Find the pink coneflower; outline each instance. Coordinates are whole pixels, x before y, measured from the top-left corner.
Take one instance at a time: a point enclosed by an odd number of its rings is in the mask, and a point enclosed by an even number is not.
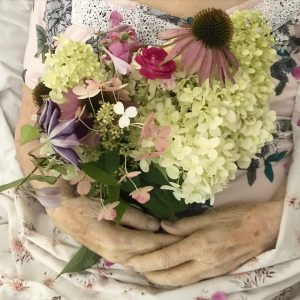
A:
[[[182,55],[181,68],[187,75],[191,75],[197,72],[199,73],[199,83],[203,83],[208,77],[210,81],[214,78],[219,79],[224,85],[227,78],[234,82],[233,73],[233,69],[238,68],[238,62],[235,56],[230,50],[230,45],[233,34],[233,24],[229,16],[223,11],[219,9],[210,8],[201,11],[194,16],[192,25],[181,28],[171,29],[160,34],[159,38],[166,40],[174,40],[170,43],[174,45],[165,60],[165,62],[172,60],[179,55]]]

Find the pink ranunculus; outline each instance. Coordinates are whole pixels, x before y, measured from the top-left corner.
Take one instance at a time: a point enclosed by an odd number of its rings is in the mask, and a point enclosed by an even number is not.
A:
[[[150,199],[150,196],[149,192],[154,189],[153,188],[152,186],[145,186],[147,187],[142,187],[137,189],[130,193],[130,195],[133,199],[142,204],[143,204],[147,203]]]
[[[141,67],[139,71],[142,76],[146,78],[154,80],[155,79],[170,79],[175,71],[176,67],[175,61],[171,60],[165,63],[164,61],[168,54],[165,50],[161,48],[152,47],[150,48],[144,48],[141,52],[141,54],[137,55],[135,59],[136,61]]]

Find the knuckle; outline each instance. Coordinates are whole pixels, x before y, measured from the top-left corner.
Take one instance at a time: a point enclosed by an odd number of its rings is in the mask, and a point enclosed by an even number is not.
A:
[[[167,269],[173,266],[174,262],[173,258],[172,258],[168,252],[162,250],[162,252],[158,259],[158,263],[162,269]]]

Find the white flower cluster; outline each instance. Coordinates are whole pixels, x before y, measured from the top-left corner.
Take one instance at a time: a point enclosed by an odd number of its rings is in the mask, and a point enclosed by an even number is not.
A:
[[[274,42],[270,32],[270,28],[260,14],[256,12],[237,12],[232,17],[235,32],[231,47],[241,66],[235,75],[235,84],[228,82],[226,87],[222,87],[219,81],[214,81],[212,87],[207,80],[202,86],[198,85],[197,77],[184,78],[180,73],[176,74],[177,84],[174,94],[162,91],[157,82],[154,94],[152,84],[146,108],[147,112],[155,111],[157,123],[162,126],[167,125],[171,126],[170,144],[168,148],[160,158],[145,159],[149,163],[154,162],[166,169],[167,174],[172,180],[169,185],[161,188],[173,190],[175,197],[179,200],[184,199],[185,203],[204,202],[209,199],[213,202],[214,194],[222,190],[230,180],[234,179],[237,171],[237,166],[244,168],[248,167],[252,159],[265,143],[271,141],[276,117],[275,112],[269,110],[269,100],[274,91],[274,87],[270,73],[270,67],[275,58],[275,51],[271,48]],[[146,148],[141,150],[141,154],[149,152]]]

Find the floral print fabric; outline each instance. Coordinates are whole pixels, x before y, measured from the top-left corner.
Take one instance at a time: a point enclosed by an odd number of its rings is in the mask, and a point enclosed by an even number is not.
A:
[[[231,201],[240,201],[241,195],[248,200],[269,200],[282,178],[289,176],[281,227],[276,248],[254,258],[231,274],[208,280],[192,285],[171,290],[162,289],[152,286],[143,278],[137,274],[125,272],[122,267],[103,260],[85,272],[78,274],[66,274],[56,279],[65,264],[77,250],[80,245],[55,227],[49,219],[40,204],[29,198],[10,190],[6,195],[0,195],[0,233],[3,238],[0,245],[0,300],[31,299],[59,300],[68,299],[99,299],[103,300],[116,299],[167,299],[206,300],[211,299],[219,291],[225,293],[227,298],[244,300],[249,299],[294,299],[300,295],[300,191],[298,182],[300,177],[300,129],[298,125],[300,117],[300,93],[299,84],[291,74],[292,68],[300,63],[297,29],[298,19],[295,17],[274,33],[277,41],[278,60],[271,69],[277,88],[277,96],[272,99],[272,108],[278,112],[277,132],[275,142],[264,147],[259,161],[253,161],[249,170],[242,170],[230,187],[216,199],[216,205]],[[49,0],[45,1],[35,1],[35,7],[31,24],[30,38],[24,65],[27,70],[25,78],[26,84],[33,87],[43,68],[42,64],[44,49],[51,48],[52,38],[66,29],[71,22],[71,0]],[[272,184],[265,171],[265,162],[269,158],[274,178]],[[179,22],[177,18],[166,17],[162,12],[160,17],[169,21]],[[155,10],[143,8],[145,15],[151,14]],[[281,153],[285,151],[289,153],[283,159]],[[292,136],[295,147],[292,154]],[[253,174],[255,169],[255,179]]]

